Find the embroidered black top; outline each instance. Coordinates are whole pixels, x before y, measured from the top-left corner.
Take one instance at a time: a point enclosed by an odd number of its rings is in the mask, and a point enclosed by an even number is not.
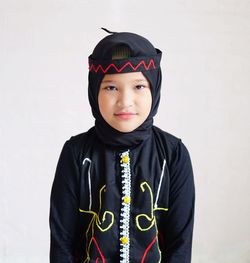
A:
[[[108,149],[98,138],[93,128],[87,132],[74,137],[65,143],[58,164],[52,190],[50,219],[51,227],[51,263],[93,262],[154,262],[185,263],[191,262],[191,251],[194,208],[194,186],[191,162],[188,152],[181,140],[153,126],[153,131],[151,135],[146,141],[135,148],[123,151],[117,151],[113,149]],[[119,260],[129,258],[126,261]]]
[[[195,193],[192,166],[188,151],[180,139],[153,126],[153,117],[157,111],[160,99],[161,75],[160,63],[161,51],[155,48],[147,39],[132,33],[114,33],[100,41],[89,58],[89,98],[93,114],[96,120],[95,126],[88,131],[73,137],[65,143],[59,159],[51,193],[50,223],[51,233],[50,263],[110,262],[115,263],[141,262],[146,263],[162,262],[173,263],[191,263],[192,236],[193,230]],[[138,71],[143,73],[150,83],[152,96],[152,107],[149,115],[143,124],[131,132],[123,133],[116,130],[103,120],[98,105],[98,92],[102,78],[107,73],[112,74]],[[131,52],[128,58],[122,59],[112,59],[114,48],[125,44]]]

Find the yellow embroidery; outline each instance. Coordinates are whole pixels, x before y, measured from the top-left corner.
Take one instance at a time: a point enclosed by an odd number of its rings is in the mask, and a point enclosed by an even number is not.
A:
[[[79,208],[79,211],[84,213],[91,214],[93,215],[92,219],[91,219],[86,232],[86,247],[87,257],[84,262],[86,262],[90,259],[89,254],[90,247],[92,242],[92,239],[94,235],[94,225],[96,225],[100,231],[105,232],[109,229],[111,228],[114,223],[114,213],[113,213],[110,211],[105,211],[102,216],[101,221],[100,219],[100,215],[102,207],[102,193],[106,191],[106,185],[105,185],[100,189],[99,194],[99,210],[97,214],[95,211],[85,210]],[[106,228],[102,228],[101,225],[107,220],[107,216],[108,214],[111,219],[110,222]],[[89,242],[88,243],[88,238],[90,229],[91,227],[91,238]]]
[[[102,192],[106,190],[105,187],[107,186],[105,185],[100,189],[99,196],[99,209],[98,213],[91,211],[79,209],[80,212],[88,213],[92,214],[95,219],[96,226],[103,232],[107,231],[113,224],[114,222],[114,214],[112,212],[108,211],[106,211],[103,213],[102,220],[100,220],[100,214],[102,206]],[[106,220],[106,216],[107,214],[111,216],[111,221],[110,223],[106,228],[102,228],[101,226]]]
[[[139,230],[144,231],[146,231],[150,229],[154,224],[155,218],[153,214],[153,196],[152,191],[150,187],[147,182],[142,182],[144,183],[141,183],[140,187],[143,193],[144,191],[145,193],[145,188],[146,186],[148,190],[149,190],[151,202],[150,201],[151,207],[151,215],[149,216],[146,214],[140,214],[136,216],[136,226],[137,226]],[[151,221],[150,225],[146,228],[142,228],[140,225],[139,220],[141,217],[145,217],[150,223]]]
[[[158,207],[153,209],[155,211],[159,210],[160,211],[168,211],[168,208],[162,208]]]
[[[161,259],[162,255],[159,245],[158,236],[158,228],[156,223],[155,222],[156,233],[157,239],[156,240],[157,248],[159,252],[160,258],[158,262],[159,263],[161,263]]]
[[[169,209],[167,208],[153,208],[153,195],[152,190],[148,183],[146,182],[142,182],[144,183],[141,183],[140,187],[143,193],[144,191],[145,193],[146,187],[149,191],[150,195],[150,199],[151,211],[150,216],[146,214],[143,214],[143,213],[136,216],[136,225],[138,229],[142,231],[146,231],[150,229],[154,224],[156,227],[156,219],[154,213],[154,211],[159,210],[163,211],[167,211]],[[150,222],[149,226],[144,228],[140,225],[139,219],[143,217],[147,219],[146,220]]]

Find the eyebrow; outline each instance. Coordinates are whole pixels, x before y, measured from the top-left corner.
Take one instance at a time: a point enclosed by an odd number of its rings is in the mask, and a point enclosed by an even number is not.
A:
[[[115,82],[117,81],[113,80],[104,80],[100,83],[102,83]]]
[[[100,83],[111,83],[114,82],[112,83],[118,82],[116,80],[112,80],[106,79],[108,80],[104,80]],[[144,79],[136,79],[130,82],[146,82],[144,83],[148,82]]]

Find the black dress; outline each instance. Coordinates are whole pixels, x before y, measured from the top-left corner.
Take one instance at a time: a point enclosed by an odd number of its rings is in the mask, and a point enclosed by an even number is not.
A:
[[[52,188],[50,216],[51,240],[50,263],[97,262],[130,262],[134,263],[139,262],[152,263],[157,262],[180,263],[190,263],[194,215],[194,184],[192,167],[188,151],[180,139],[152,125],[151,133],[145,140],[133,147],[121,149],[105,145],[99,138],[94,127],[87,132],[73,137],[65,143],[60,156]]]

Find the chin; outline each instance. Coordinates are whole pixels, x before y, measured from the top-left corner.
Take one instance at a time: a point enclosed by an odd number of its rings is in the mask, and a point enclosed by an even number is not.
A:
[[[114,126],[112,127],[120,132],[126,133],[134,131],[137,127],[122,127],[118,126],[120,127]]]

